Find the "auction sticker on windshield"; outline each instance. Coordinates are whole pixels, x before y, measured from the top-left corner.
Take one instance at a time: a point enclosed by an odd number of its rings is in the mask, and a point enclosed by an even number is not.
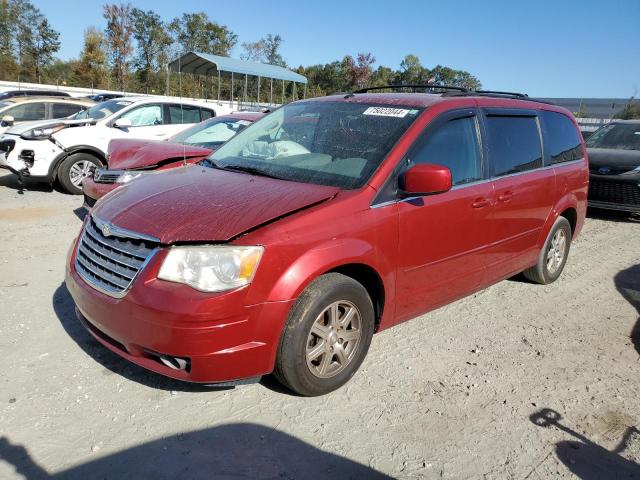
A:
[[[393,117],[404,118],[411,110],[394,108],[384,107],[368,107],[363,113],[363,115],[371,115],[380,116]]]

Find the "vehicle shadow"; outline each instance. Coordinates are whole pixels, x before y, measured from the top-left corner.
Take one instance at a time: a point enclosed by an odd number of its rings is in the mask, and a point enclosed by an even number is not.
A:
[[[55,291],[52,299],[53,309],[64,330],[78,345],[85,353],[105,368],[104,375],[115,373],[127,379],[151,388],[169,391],[200,392],[207,392],[230,389],[234,386],[208,386],[175,380],[146,370],[118,356],[97,342],[82,325],[75,314],[75,303],[63,282]]]
[[[581,434],[559,423],[562,417],[559,413],[551,409],[544,408],[528,417],[535,425],[547,428],[554,427],[574,437],[578,441],[561,441],[556,444],[555,452],[559,460],[575,475],[584,480],[621,479],[640,479],[640,465],[633,461],[629,460],[621,455],[627,448],[633,436],[640,435],[640,431],[634,426],[627,427],[618,445],[614,450],[610,451],[593,442]]]
[[[56,189],[53,184],[39,180],[32,179],[28,177],[24,177],[21,185],[17,174],[6,174],[0,176],[0,187],[6,187],[15,190],[22,194],[25,191],[51,192]]]
[[[139,445],[54,473],[49,473],[33,459],[25,447],[12,444],[7,437],[0,437],[0,459],[14,467],[16,472],[31,480],[53,479],[58,480],[83,480],[95,478],[132,479],[152,478],[157,479],[248,479],[270,478],[299,479],[387,479],[391,477],[364,465],[343,457],[323,451],[290,435],[262,425],[242,423],[225,425],[171,436]]]
[[[640,354],[640,264],[638,264],[618,273],[614,278],[615,285],[618,291],[636,310],[639,316],[635,324],[630,333],[631,340],[638,354]]]
[[[640,216],[635,215],[628,212],[618,211],[614,210],[600,209],[589,207],[586,214],[587,218],[595,219],[613,222],[628,223],[640,223]]]

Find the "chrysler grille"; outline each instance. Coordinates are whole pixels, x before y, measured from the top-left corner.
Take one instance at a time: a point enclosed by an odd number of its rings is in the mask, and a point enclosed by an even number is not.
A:
[[[76,271],[85,281],[100,291],[113,296],[118,296],[126,293],[138,273],[156,250],[157,243],[150,240],[139,238],[134,232],[130,232],[111,226],[112,233],[108,231],[104,234],[102,229],[94,219],[90,218],[83,230],[77,249],[75,264]]]

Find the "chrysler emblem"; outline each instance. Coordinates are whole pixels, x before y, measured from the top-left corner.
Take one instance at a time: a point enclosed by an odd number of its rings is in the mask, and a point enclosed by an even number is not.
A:
[[[101,228],[102,234],[106,237],[110,236],[111,234],[111,230],[110,226],[106,223],[104,224],[103,224]]]
[[[599,174],[605,175],[610,173],[611,169],[607,167],[601,167],[603,168],[599,168],[598,171]]]

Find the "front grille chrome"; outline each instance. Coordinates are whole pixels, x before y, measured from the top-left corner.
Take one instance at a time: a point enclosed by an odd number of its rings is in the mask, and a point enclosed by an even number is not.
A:
[[[159,241],[145,235],[123,229],[92,217],[87,221],[76,250],[75,268],[79,275],[91,286],[104,293],[117,298],[123,297],[131,286],[137,275],[150,260],[158,248]]]
[[[596,201],[629,205],[640,205],[640,188],[636,184],[625,182],[598,180],[592,178],[589,183],[588,200]]]

